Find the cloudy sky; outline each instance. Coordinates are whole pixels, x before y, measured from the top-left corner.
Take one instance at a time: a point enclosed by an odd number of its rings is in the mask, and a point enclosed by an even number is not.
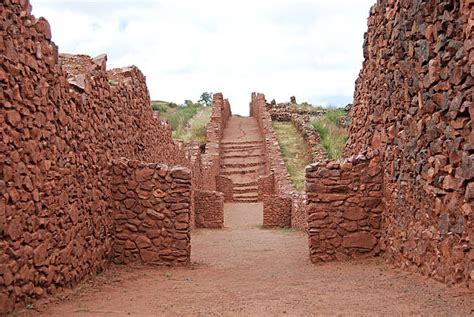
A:
[[[355,80],[361,67],[363,35],[367,27],[366,21],[370,7],[376,0],[143,0],[83,1],[31,0],[34,16],[45,16],[51,24],[54,41],[63,53],[80,53],[93,56],[108,53],[108,68],[137,65],[146,76],[151,98],[181,103],[186,99],[197,100],[203,91],[222,92],[229,99],[234,113],[247,114],[251,91],[264,92],[268,100],[287,101],[294,94],[298,100],[320,105],[345,105],[352,101]]]

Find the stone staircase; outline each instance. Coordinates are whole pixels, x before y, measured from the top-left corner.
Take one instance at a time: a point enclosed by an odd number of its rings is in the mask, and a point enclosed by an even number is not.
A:
[[[253,118],[247,117],[231,117],[224,132],[224,136],[221,142],[221,174],[230,178],[233,182],[233,194],[235,202],[247,202],[249,203],[258,201],[258,177],[264,174],[264,154],[262,138],[256,122]]]

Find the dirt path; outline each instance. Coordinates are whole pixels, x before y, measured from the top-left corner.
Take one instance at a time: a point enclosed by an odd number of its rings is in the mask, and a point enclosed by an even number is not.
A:
[[[227,204],[226,209],[226,230],[196,230],[192,238],[194,264],[192,268],[145,268],[113,267],[105,273],[69,292],[67,298],[41,308],[43,316],[216,316],[226,315],[269,316],[279,315],[298,316],[335,314],[350,315],[379,315],[408,314],[465,316],[474,313],[474,297],[458,289],[450,289],[443,285],[419,276],[395,271],[378,260],[318,265],[313,265],[308,261],[306,235],[301,232],[284,230],[264,230],[260,228],[262,216],[261,204]],[[39,313],[31,310],[18,315],[32,316]]]

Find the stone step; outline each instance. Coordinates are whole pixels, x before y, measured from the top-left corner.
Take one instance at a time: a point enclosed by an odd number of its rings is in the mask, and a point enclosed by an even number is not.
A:
[[[265,165],[263,161],[253,162],[242,162],[242,160],[241,159],[241,163],[221,163],[221,171],[222,169],[233,168],[244,168],[242,169],[248,168],[261,166]]]
[[[236,145],[263,145],[263,141],[259,140],[261,141],[222,141],[220,144],[224,146],[226,146],[231,145],[229,146]]]
[[[222,150],[221,153],[222,154],[224,158],[225,157],[236,155],[244,156],[244,157],[252,155],[262,155],[264,154],[263,149],[257,148],[259,149],[250,149],[252,150],[246,149],[240,149]]]
[[[246,187],[234,187],[233,190],[233,194],[236,195],[250,193],[257,193],[258,196],[258,186],[248,186]]]
[[[234,190],[236,188],[254,187],[258,187],[258,182],[256,181],[252,181],[248,182],[237,182],[233,183]]]
[[[221,147],[224,151],[229,150],[246,150],[257,149],[261,149],[263,148],[262,145],[258,144],[244,144],[222,145],[221,143]]]
[[[233,202],[242,203],[254,203],[258,202],[258,199],[233,199]]]
[[[256,180],[258,176],[259,175],[263,174],[265,168],[256,166],[257,167],[244,167],[246,168],[238,167],[231,167],[225,168],[221,170],[221,174],[226,175],[234,175],[245,174],[245,175],[249,174],[253,174]]]
[[[256,193],[248,193],[244,194],[234,194],[233,200],[237,202],[257,202],[258,200],[258,194]]]
[[[253,154],[249,155],[244,153],[244,154],[226,155],[222,155],[221,158],[224,159],[233,159],[250,158],[259,158],[263,160],[264,159],[264,155],[263,153],[259,154]]]

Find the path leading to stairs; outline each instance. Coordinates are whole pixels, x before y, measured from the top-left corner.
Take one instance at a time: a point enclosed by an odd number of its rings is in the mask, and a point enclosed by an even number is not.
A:
[[[466,316],[474,313],[474,297],[458,289],[450,289],[444,285],[420,276],[396,271],[379,260],[313,265],[308,260],[306,235],[298,231],[261,229],[262,217],[262,206],[258,203],[248,204],[227,204],[225,210],[225,230],[195,230],[192,237],[192,259],[194,263],[192,268],[114,267],[72,290],[59,292],[49,305],[39,303],[16,316],[39,316],[38,309],[42,316],[300,316],[323,315],[421,315]]]
[[[235,202],[257,202],[258,194],[258,177],[264,173],[264,158],[263,139],[260,133],[256,120],[251,117],[240,117],[232,116],[227,123],[221,143],[222,152],[221,163],[221,174],[227,176],[232,179],[234,187],[233,193]]]

